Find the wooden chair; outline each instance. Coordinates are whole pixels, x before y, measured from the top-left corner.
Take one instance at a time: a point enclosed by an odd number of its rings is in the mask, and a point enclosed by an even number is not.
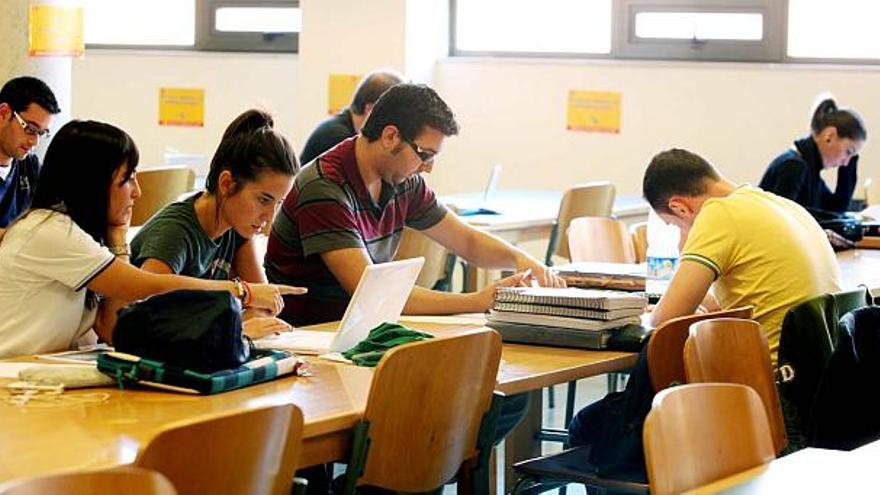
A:
[[[684,351],[685,368],[688,382],[715,382],[736,383],[748,386],[755,390],[761,398],[768,418],[776,453],[780,453],[787,445],[785,422],[774,378],[767,339],[757,321],[731,318],[718,318],[698,322],[691,325]]]
[[[545,257],[545,261],[548,266],[552,265],[552,255],[556,255],[569,259],[569,245],[567,237],[567,230],[572,219],[585,216],[604,217],[611,217],[615,195],[614,185],[607,181],[576,185],[564,192],[556,222],[552,230]]]
[[[651,382],[655,391],[660,391],[675,383],[687,383],[684,359],[684,349],[691,325],[704,320],[719,318],[735,318],[748,319],[752,317],[753,309],[752,305],[718,312],[691,315],[672,319],[655,328],[648,343],[648,363]]]
[[[420,256],[426,259],[415,284],[421,287],[449,291],[451,287],[452,271],[455,264],[455,255],[450,253],[448,249],[417,230],[405,228],[402,235],[399,247],[394,259],[398,260],[414,258]]]
[[[624,222],[608,217],[579,217],[571,220],[567,233],[570,257],[573,262],[584,261],[618,263],[636,263],[636,256],[631,237]]]
[[[388,352],[380,362],[374,374],[363,418],[355,428],[350,460],[347,467],[344,494],[354,494],[356,486],[367,485],[402,492],[424,492],[437,490],[451,480],[466,460],[478,459],[472,473],[476,493],[488,493],[488,462],[494,432],[498,401],[493,399],[493,390],[500,361],[501,343],[499,335],[492,330],[480,329],[452,337],[432,339],[398,347]]]
[[[132,212],[131,226],[143,225],[152,215],[164,206],[175,201],[183,194],[194,189],[195,174],[193,170],[185,167],[162,167],[160,168],[145,169],[137,171],[137,179],[141,189],[141,196],[135,201]]]
[[[290,403],[188,421],[173,425],[158,434],[138,455],[135,465],[160,472],[169,478],[181,494],[226,493],[271,494],[290,494],[293,483],[302,435],[302,412]]]
[[[646,419],[643,431],[644,449],[651,493],[660,495],[680,493],[769,462],[774,458],[773,444],[765,411],[761,399],[754,390],[744,385],[711,383],[713,384],[690,384],[661,391],[654,399],[651,410]]]
[[[630,232],[632,239],[633,246],[637,263],[642,263],[646,261],[646,257],[648,244],[647,235],[647,222],[640,222],[630,226]]]
[[[91,495],[103,493],[113,493],[129,495],[176,495],[177,491],[168,479],[158,472],[132,467],[122,467],[120,468],[97,471],[84,471],[38,477],[20,480],[16,480],[0,485],[0,495]]]

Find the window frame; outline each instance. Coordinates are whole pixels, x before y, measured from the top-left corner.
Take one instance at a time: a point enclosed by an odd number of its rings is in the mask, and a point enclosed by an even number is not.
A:
[[[299,33],[253,33],[222,32],[214,30],[214,15],[217,9],[227,7],[273,7],[300,8],[300,0],[195,0],[194,45],[154,45],[132,44],[86,44],[86,49],[103,49],[145,51],[203,51],[226,52],[279,53],[296,54],[299,50]]]
[[[613,0],[620,22],[615,23],[614,32],[617,58],[626,59],[683,60],[752,62],[772,62],[781,60],[786,40],[785,33],[776,28],[781,24],[785,24],[787,2],[776,0],[752,0],[736,2],[731,0]],[[691,40],[637,39],[635,35],[635,18],[641,12],[677,13],[682,12],[721,13],[761,13],[763,17],[763,35],[760,41],[736,40],[705,40],[696,42]]]
[[[449,47],[449,57],[495,57],[499,58],[633,60],[759,63],[767,63],[871,66],[880,64],[880,58],[835,58],[795,57],[788,55],[788,18],[789,0],[612,0],[611,50],[608,54],[590,53],[564,53],[463,50],[458,48],[456,41],[456,5],[460,0],[450,0]],[[706,40],[699,52],[691,48],[692,42],[687,40],[657,40],[653,39],[637,40],[635,36],[635,15],[643,11],[660,12],[760,12],[764,15],[763,30],[764,34],[761,41],[726,40]]]

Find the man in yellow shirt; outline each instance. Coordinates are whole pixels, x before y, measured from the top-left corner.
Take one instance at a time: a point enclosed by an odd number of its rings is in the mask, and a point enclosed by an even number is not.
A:
[[[643,194],[652,207],[665,222],[676,225],[680,229],[682,249],[679,266],[665,294],[652,313],[652,323],[656,326],[672,318],[694,313],[702,303],[711,310],[753,305],[755,317],[767,336],[774,368],[783,318],[786,312],[797,304],[824,293],[840,291],[840,269],[824,232],[806,210],[792,201],[747,185],[737,186],[719,174],[714,167],[698,155],[682,149],[671,149],[655,156],[647,168],[643,181]]]

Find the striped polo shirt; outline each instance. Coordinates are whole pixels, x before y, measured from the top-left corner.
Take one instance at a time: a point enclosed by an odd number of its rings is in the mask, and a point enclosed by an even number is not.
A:
[[[383,182],[379,200],[372,199],[359,173],[355,152],[357,136],[345,140],[304,167],[296,176],[294,184],[272,226],[264,265],[270,282],[306,287],[310,290],[307,295],[285,297],[285,311],[279,316],[297,326],[341,319],[350,298],[321,259],[320,253],[347,248],[364,248],[374,263],[389,262],[396,253],[404,226],[424,230],[438,223],[447,212],[418,173],[398,185]]]

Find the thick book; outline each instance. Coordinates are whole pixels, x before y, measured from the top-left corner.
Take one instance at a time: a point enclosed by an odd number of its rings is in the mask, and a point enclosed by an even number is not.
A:
[[[617,291],[612,291],[569,287],[563,288],[537,287],[505,287],[497,289],[495,301],[499,303],[516,303],[600,310],[609,310],[627,308],[640,308],[644,310],[647,305],[647,298],[642,295]]]
[[[580,331],[595,331],[608,330],[622,327],[631,324],[640,324],[640,316],[627,317],[619,319],[606,321],[535,314],[491,310],[487,318],[489,322],[501,322],[514,323],[572,329]]]
[[[577,262],[553,267],[559,275],[571,287],[590,287],[634,291],[645,291],[647,269],[646,264],[610,263],[592,262]]]
[[[635,316],[641,316],[645,311],[643,307],[614,309],[610,310],[598,310],[570,307],[519,303],[495,302],[492,309],[500,311],[558,316],[587,319],[602,320],[613,320]]]
[[[503,342],[560,347],[568,347],[597,350],[605,349],[613,333],[612,331],[585,332],[581,330],[573,330],[564,328],[493,321],[488,321],[487,326],[499,332]]]

